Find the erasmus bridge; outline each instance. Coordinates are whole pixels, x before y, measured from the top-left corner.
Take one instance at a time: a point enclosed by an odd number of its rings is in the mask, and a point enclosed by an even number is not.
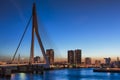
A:
[[[38,27],[37,16],[36,11],[36,7],[35,3],[33,3],[32,14],[32,16],[31,16],[29,21],[28,22],[23,34],[18,45],[13,57],[11,63],[13,63],[15,59],[15,57],[21,44],[25,34],[27,30],[31,20],[32,18],[32,35],[31,39],[32,37],[31,42],[31,46],[30,53],[29,64],[34,64],[34,40],[35,42],[34,38],[36,34],[36,36],[38,41],[42,54],[45,61],[45,65],[44,63],[45,67],[44,65],[45,68],[49,68],[50,65],[47,57],[45,53],[45,48],[44,50],[43,44],[41,38],[39,34]],[[42,65],[44,64],[40,64],[38,65]]]
[[[28,68],[29,66],[29,71],[31,66],[33,67],[37,67],[35,66],[39,67],[43,67],[45,69],[49,69],[50,67],[50,63],[47,56],[42,42],[41,37],[39,33],[38,26],[37,16],[36,9],[36,5],[34,1],[33,5],[32,10],[32,15],[29,20],[24,31],[22,36],[16,49],[11,61],[11,64],[0,65],[0,69],[2,66],[2,68],[6,67],[12,69],[10,70],[15,70],[13,69],[18,70],[16,68],[20,67],[18,68],[24,67]],[[16,55],[19,49],[25,35],[31,21],[32,19],[32,29],[31,34],[32,32],[31,39],[31,44],[30,53],[29,62],[27,63],[20,64],[16,64],[14,63]],[[34,60],[34,50],[35,52],[34,48],[35,36],[36,35],[37,40],[43,56],[45,63],[35,63]],[[33,68],[34,70],[36,69],[34,68]],[[38,68],[37,69],[38,71]]]

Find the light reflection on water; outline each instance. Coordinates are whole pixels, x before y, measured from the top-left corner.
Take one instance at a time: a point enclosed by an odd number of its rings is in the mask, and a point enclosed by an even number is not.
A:
[[[37,74],[30,74],[20,73],[12,74],[10,79],[0,79],[1,80],[120,80],[120,73],[105,73],[93,72],[92,68],[82,68],[80,69],[69,69],[55,70],[48,71],[44,72],[44,73],[43,75]]]

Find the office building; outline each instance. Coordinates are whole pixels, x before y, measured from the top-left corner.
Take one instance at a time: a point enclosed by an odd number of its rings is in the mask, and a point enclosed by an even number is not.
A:
[[[54,63],[54,50],[52,49],[47,49],[46,52],[46,54],[48,58],[49,63],[52,64]]]
[[[74,64],[74,51],[73,50],[69,50],[68,53],[68,63],[70,64]]]
[[[81,64],[81,50],[77,49],[76,51],[75,49],[75,64]]]

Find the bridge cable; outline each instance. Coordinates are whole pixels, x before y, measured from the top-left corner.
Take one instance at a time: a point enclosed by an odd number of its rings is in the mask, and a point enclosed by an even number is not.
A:
[[[27,30],[31,21],[32,17],[33,16],[31,16],[26,26],[23,34],[21,38],[17,48],[15,52],[11,62],[13,62],[17,53],[18,50],[24,37]]]

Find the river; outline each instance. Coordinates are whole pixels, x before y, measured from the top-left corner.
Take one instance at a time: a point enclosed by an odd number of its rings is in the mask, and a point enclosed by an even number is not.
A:
[[[91,68],[81,68],[77,69],[67,69],[55,70],[45,71],[43,75],[37,74],[19,73],[12,74],[10,79],[8,79],[9,80],[120,80],[120,73],[105,73],[97,72],[93,72],[93,69]],[[6,79],[0,78],[0,80],[7,80],[7,79]]]

